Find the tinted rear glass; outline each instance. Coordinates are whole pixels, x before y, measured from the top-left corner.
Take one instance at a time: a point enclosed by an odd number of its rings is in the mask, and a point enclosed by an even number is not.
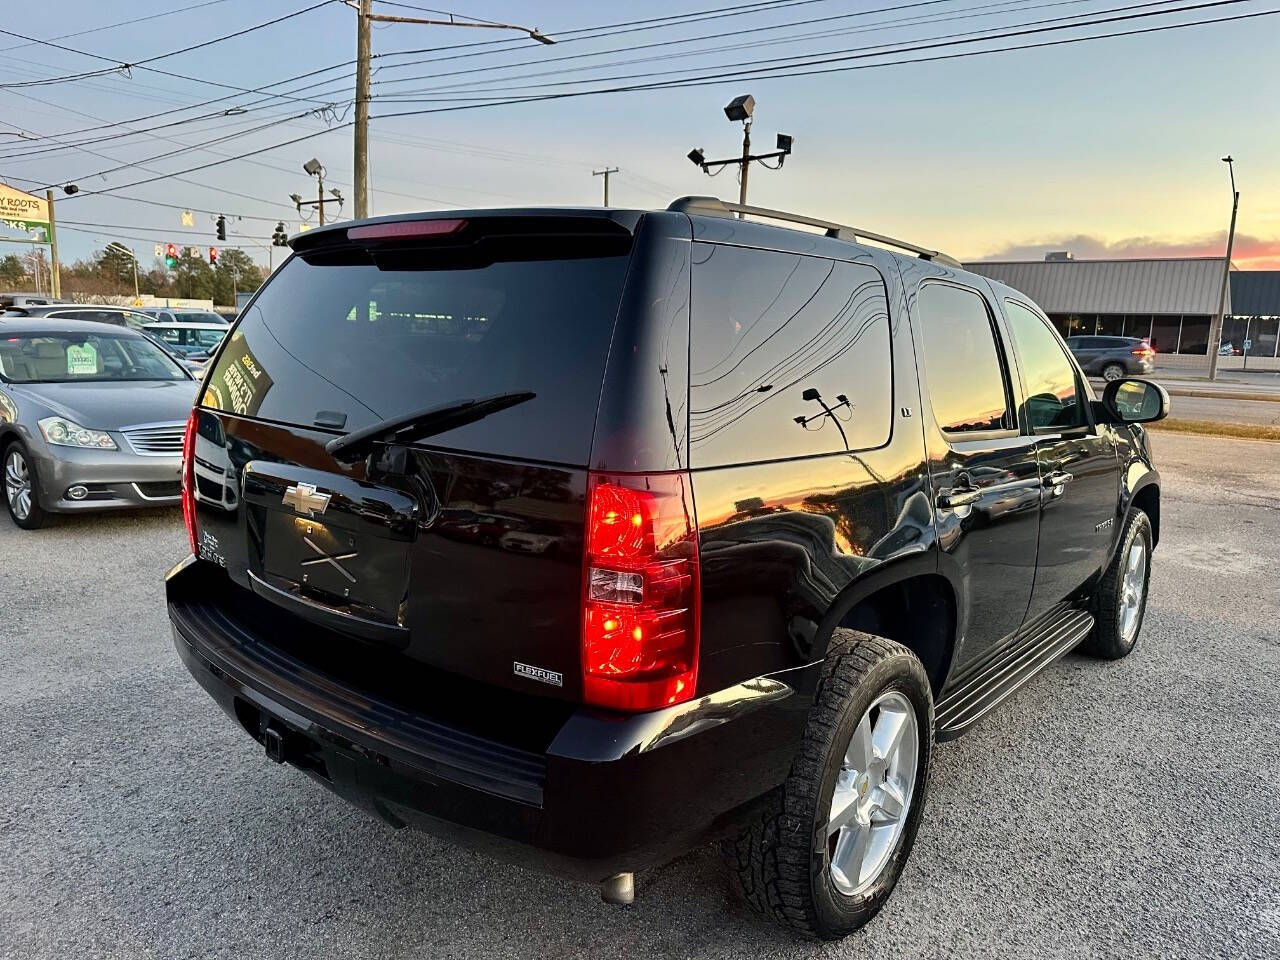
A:
[[[262,419],[312,425],[322,411],[345,414],[344,432],[355,430],[387,418],[450,402],[512,392],[534,392],[534,399],[424,441],[428,445],[513,457],[577,464],[588,460],[603,371],[628,262],[627,254],[534,260],[502,260],[472,267],[427,270],[436,254],[426,250],[380,259],[381,267],[363,255],[303,254],[289,259],[240,319],[207,382],[203,405]]]

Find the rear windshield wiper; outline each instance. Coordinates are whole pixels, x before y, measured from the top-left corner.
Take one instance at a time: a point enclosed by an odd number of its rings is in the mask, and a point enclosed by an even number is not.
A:
[[[454,428],[480,420],[491,414],[533,399],[537,395],[531,391],[499,394],[484,398],[459,400],[388,418],[330,441],[325,446],[326,452],[341,462],[354,463],[365,457],[377,443],[407,442],[443,433]]]

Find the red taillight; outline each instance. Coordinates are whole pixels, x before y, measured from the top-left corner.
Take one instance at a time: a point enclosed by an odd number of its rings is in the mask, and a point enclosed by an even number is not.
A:
[[[183,515],[191,550],[194,555],[199,556],[199,551],[196,521],[194,491],[194,457],[195,439],[198,427],[199,410],[195,407],[190,414],[184,434],[182,458],[182,499]]]
[[[1132,349],[1131,353],[1136,356],[1143,357],[1152,357],[1155,353],[1154,349],[1147,345],[1142,345]]]
[[[461,219],[437,219],[429,220],[402,221],[354,227],[347,229],[348,240],[371,240],[408,238],[449,235],[462,229],[468,221]]]
[[[692,698],[696,686],[700,593],[695,513],[687,477],[679,474],[616,477],[592,475],[589,487],[582,629],[584,700],[590,704],[630,711],[652,710]]]

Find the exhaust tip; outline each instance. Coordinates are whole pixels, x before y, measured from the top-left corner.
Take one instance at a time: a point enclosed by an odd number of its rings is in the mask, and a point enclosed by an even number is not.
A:
[[[603,881],[600,886],[601,895],[604,902],[617,905],[631,905],[634,901],[634,874],[629,872],[614,875]]]

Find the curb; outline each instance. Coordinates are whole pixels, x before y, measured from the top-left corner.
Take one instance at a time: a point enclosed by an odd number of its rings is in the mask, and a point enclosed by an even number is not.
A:
[[[1183,396],[1199,398],[1269,402],[1280,403],[1280,394],[1258,394],[1239,392],[1213,391],[1186,389],[1171,387],[1166,383],[1160,383],[1171,396]]]

